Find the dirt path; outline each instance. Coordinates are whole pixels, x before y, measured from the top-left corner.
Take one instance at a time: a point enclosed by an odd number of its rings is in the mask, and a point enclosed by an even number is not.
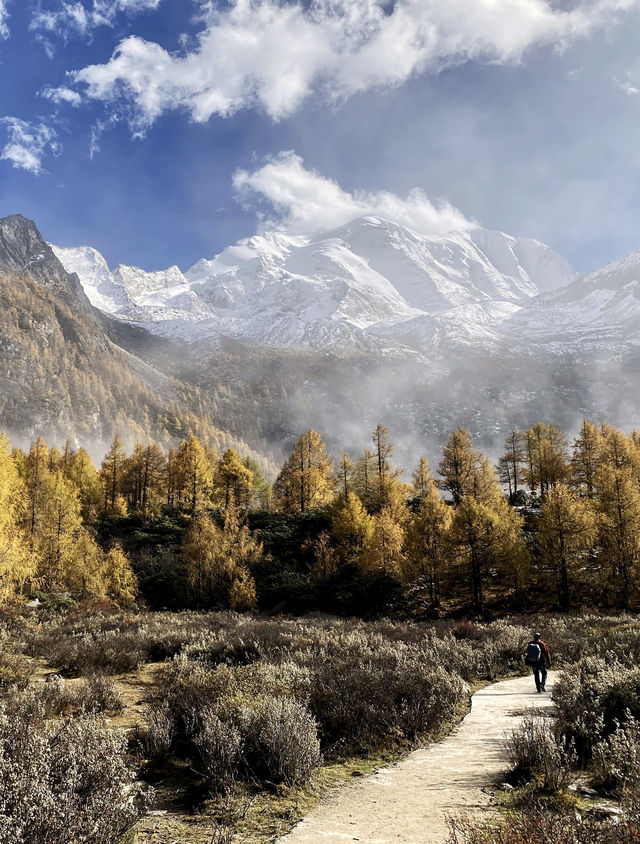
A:
[[[448,834],[446,816],[472,812],[480,813],[492,810],[490,792],[494,782],[508,767],[503,746],[504,735],[516,726],[526,710],[533,706],[549,706],[553,677],[550,673],[547,684],[547,693],[536,694],[532,675],[504,681],[486,687],[473,696],[471,711],[449,737],[438,743],[413,753],[403,761],[329,794],[311,814],[296,826],[292,832],[278,840],[284,844],[314,844],[359,841],[365,844],[445,844]]]

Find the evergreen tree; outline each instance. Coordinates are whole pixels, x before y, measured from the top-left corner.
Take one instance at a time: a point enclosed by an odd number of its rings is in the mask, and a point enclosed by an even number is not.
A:
[[[252,478],[252,484],[250,506],[258,506],[260,509],[269,510],[271,506],[272,492],[272,486],[265,474],[255,459],[247,455],[243,461],[244,466],[251,472]]]

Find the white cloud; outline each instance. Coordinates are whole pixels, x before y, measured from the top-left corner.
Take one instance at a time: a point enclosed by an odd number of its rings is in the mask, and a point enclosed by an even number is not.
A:
[[[57,104],[66,103],[76,107],[80,105],[82,101],[81,96],[77,92],[65,87],[51,88],[53,87],[47,87],[41,92],[41,96],[46,99],[48,99]]]
[[[613,79],[614,83],[625,93],[630,96],[636,95],[640,94],[640,89],[634,81],[633,81],[630,72],[625,80],[621,80],[615,77]]]
[[[38,33],[66,37],[73,33],[83,36],[89,35],[93,29],[103,25],[112,26],[118,13],[124,12],[132,14],[155,9],[159,6],[161,0],[93,0],[92,4],[88,6],[78,0],[60,0],[57,4],[57,8],[46,10],[39,9],[33,16],[30,25],[30,29]]]
[[[462,213],[447,203],[435,206],[421,189],[416,188],[405,198],[386,191],[348,193],[333,181],[312,170],[305,169],[302,158],[290,150],[281,153],[253,172],[239,170],[234,174],[233,183],[240,200],[245,206],[254,208],[267,203],[270,212],[259,214],[264,226],[298,234],[331,229],[362,216],[378,216],[394,221],[424,234],[441,234],[454,230],[472,229],[474,225]]]
[[[14,117],[5,117],[0,119],[0,124],[6,128],[6,142],[0,156],[2,160],[10,161],[14,168],[24,169],[36,175],[43,172],[42,161],[45,155],[51,153],[58,156],[63,149],[56,139],[57,135],[54,129],[43,124],[33,124]]]
[[[548,0],[354,0],[294,0],[233,0],[222,10],[212,3],[202,3],[204,28],[192,49],[173,55],[158,44],[133,36],[122,41],[108,63],[91,65],[69,75],[88,98],[110,102],[122,98],[131,105],[134,129],[141,133],[165,111],[178,108],[186,109],[194,121],[203,122],[215,114],[227,116],[242,108],[259,107],[276,120],[294,112],[311,93],[321,91],[332,100],[380,86],[399,85],[412,76],[471,61],[490,63],[518,63],[527,49],[537,45],[551,45],[560,49],[616,19],[616,15],[640,4],[640,0],[579,0],[570,11],[555,8]]]
[[[0,38],[5,39],[9,37],[9,30],[7,22],[8,20],[9,14],[7,9],[6,0],[0,0]]]

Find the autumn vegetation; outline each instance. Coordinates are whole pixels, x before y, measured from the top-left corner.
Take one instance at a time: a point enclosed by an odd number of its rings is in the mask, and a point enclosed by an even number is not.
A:
[[[258,800],[257,795],[307,788],[323,765],[405,749],[438,733],[464,707],[470,684],[518,671],[532,615],[488,622],[510,613],[562,612],[541,620],[558,664],[569,666],[555,696],[559,714],[554,725],[531,723],[513,741],[514,782],[526,790],[534,782],[536,801],[500,832],[462,824],[451,833],[460,841],[538,841],[526,830],[548,829],[553,841],[594,840],[604,827],[593,819],[578,826],[556,807],[536,827],[540,793],[563,793],[578,771],[623,802],[631,825],[640,787],[634,772],[640,731],[639,642],[634,617],[574,616],[569,610],[636,610],[640,596],[640,435],[585,421],[571,444],[561,430],[545,423],[511,433],[495,466],[462,428],[451,433],[434,468],[420,455],[408,476],[394,462],[390,433],[379,424],[361,455],[332,458],[318,431],[303,432],[272,480],[254,457],[189,436],[167,450],[148,440],[126,450],[118,435],[98,467],[85,449],[69,442],[60,450],[39,439],[25,451],[0,438],[0,599],[4,605],[0,633],[0,772],[15,788],[0,790],[0,828],[6,840],[48,844],[63,829],[75,829],[78,841],[114,844],[153,799],[149,784],[178,783],[187,806]],[[103,719],[122,712],[121,676],[137,677],[151,666],[156,673],[139,725],[128,741],[117,737]],[[33,682],[38,665],[62,677],[59,685]],[[101,761],[99,766],[85,765],[87,746]],[[287,829],[274,815],[270,835]],[[112,824],[98,822],[112,805]],[[27,818],[16,788],[31,808]],[[57,826],[47,825],[54,806]]]
[[[496,466],[474,446],[468,431],[459,428],[448,437],[435,472],[422,455],[408,478],[393,462],[393,446],[386,427],[378,425],[367,448],[354,460],[346,453],[334,461],[317,431],[302,434],[271,484],[256,460],[229,447],[221,454],[192,435],[167,451],[154,442],[138,443],[128,454],[117,435],[98,469],[85,449],[66,444],[62,451],[38,439],[27,453],[0,439],[0,597],[63,595],[73,599],[106,597],[125,607],[140,599],[151,607],[250,610],[326,611],[367,616],[389,612],[417,617],[434,617],[449,612],[483,614],[508,607],[514,610],[594,606],[627,609],[637,606],[640,556],[640,435],[585,421],[571,445],[559,428],[543,423],[510,434]]]

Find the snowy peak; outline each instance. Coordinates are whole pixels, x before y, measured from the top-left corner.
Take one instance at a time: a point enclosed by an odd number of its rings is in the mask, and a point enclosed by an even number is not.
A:
[[[404,345],[407,337],[431,336],[435,324],[446,335],[448,322],[465,323],[464,336],[473,337],[475,324],[483,337],[492,323],[502,321],[542,291],[554,290],[571,282],[576,275],[566,261],[543,244],[481,229],[442,236],[425,236],[381,217],[363,217],[330,231],[300,237],[273,231],[242,240],[209,260],[202,259],[183,274],[177,267],[151,273],[135,267],[120,266],[111,272],[100,254],[87,247],[55,250],[67,269],[77,272],[93,305],[118,317],[144,324],[151,331],[183,339],[193,339],[196,323],[198,338],[227,336],[278,347],[335,345],[343,349],[380,341]]]

